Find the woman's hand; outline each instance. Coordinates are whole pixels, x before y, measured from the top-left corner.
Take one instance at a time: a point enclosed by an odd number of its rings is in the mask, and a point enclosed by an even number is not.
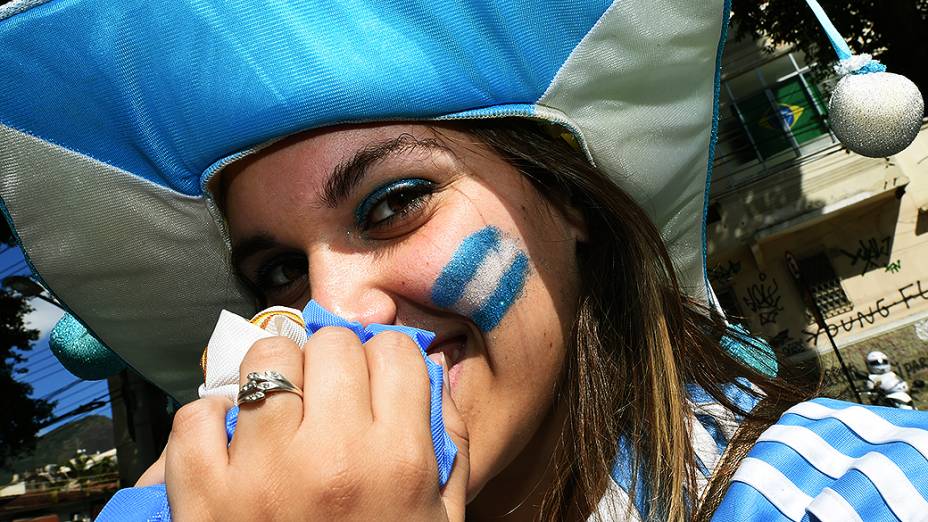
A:
[[[248,373],[276,370],[304,391],[304,397],[284,392],[270,394],[264,401],[242,405],[232,443],[227,447],[223,416],[232,404],[224,398],[200,399],[178,410],[164,457],[164,473],[172,513],[177,520],[463,520],[469,469],[467,432],[448,392],[446,367],[443,395],[443,415],[446,428],[459,449],[450,480],[441,491],[429,427],[429,384],[425,364],[416,344],[402,333],[382,332],[364,345],[346,328],[323,328],[308,340],[302,352],[293,342],[280,336],[259,341],[251,348],[241,366],[242,385]]]

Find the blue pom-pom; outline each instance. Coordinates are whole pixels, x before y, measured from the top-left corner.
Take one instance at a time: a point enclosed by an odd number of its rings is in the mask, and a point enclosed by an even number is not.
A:
[[[741,339],[727,335],[722,337],[721,344],[730,354],[736,357],[755,370],[772,378],[776,376],[778,371],[778,365],[775,354],[771,346],[765,341],[750,334],[743,326],[736,324],[730,324],[730,329],[737,334]]]
[[[66,313],[50,332],[49,345],[52,352],[69,372],[84,380],[99,380],[104,379],[123,370],[126,366],[123,360],[96,339],[76,318]]]

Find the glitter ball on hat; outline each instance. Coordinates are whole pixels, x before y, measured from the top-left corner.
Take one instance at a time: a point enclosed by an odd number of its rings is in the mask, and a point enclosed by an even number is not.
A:
[[[899,153],[911,144],[919,132],[924,112],[924,100],[917,86],[904,76],[887,72],[885,66],[868,54],[853,54],[847,43],[816,0],[806,1],[822,26],[837,55],[839,62],[834,68],[841,78],[832,94],[829,106],[830,121],[833,132],[848,149],[858,154],[869,157],[884,157]]]

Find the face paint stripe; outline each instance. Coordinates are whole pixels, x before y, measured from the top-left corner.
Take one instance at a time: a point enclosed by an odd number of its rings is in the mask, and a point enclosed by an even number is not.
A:
[[[513,241],[503,238],[496,249],[488,254],[482,261],[473,277],[465,286],[463,292],[454,307],[456,311],[464,315],[472,316],[485,306],[486,302],[504,277],[516,258],[521,253]]]
[[[523,253],[519,253],[493,293],[480,311],[474,314],[472,318],[477,326],[486,333],[496,327],[518,296],[522,293],[529,267],[527,256]]]
[[[468,282],[473,278],[480,265],[491,251],[498,249],[499,241],[499,231],[493,227],[487,227],[466,238],[457,249],[450,262],[445,267],[437,279],[432,291],[432,299],[435,304],[442,307],[450,307],[460,299]]]

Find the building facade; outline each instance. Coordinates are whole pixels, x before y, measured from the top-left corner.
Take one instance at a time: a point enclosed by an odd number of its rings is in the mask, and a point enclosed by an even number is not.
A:
[[[835,358],[831,338],[852,370],[866,372],[864,358],[869,351],[880,350],[890,356],[895,371],[910,382],[928,378],[928,123],[908,149],[890,158],[869,159],[850,152],[836,140],[828,125],[827,96],[835,79],[816,80],[802,54],[784,47],[771,54],[761,51],[762,42],[730,41],[724,58],[720,110],[719,141],[715,159],[707,223],[708,275],[719,302],[734,322],[742,323],[752,332],[766,339],[786,363],[802,363],[818,356],[825,375],[825,394],[851,399],[847,382]],[[809,301],[813,299],[825,321],[825,328],[816,321]],[[795,259],[791,272],[787,257]]]

